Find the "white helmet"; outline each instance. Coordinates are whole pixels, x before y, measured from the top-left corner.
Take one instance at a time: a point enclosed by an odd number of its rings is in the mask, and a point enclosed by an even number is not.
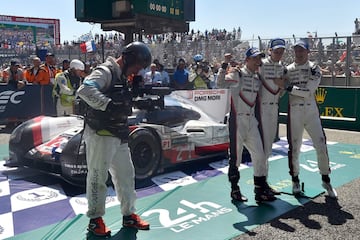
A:
[[[81,70],[82,72],[85,68],[84,63],[81,61],[77,59],[73,59],[70,63],[70,69]]]

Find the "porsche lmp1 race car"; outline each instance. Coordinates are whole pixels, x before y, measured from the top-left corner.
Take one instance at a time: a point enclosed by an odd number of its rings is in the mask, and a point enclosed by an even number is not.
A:
[[[145,179],[163,171],[167,167],[181,163],[205,158],[226,157],[229,144],[229,137],[227,125],[215,121],[190,101],[174,93],[156,98],[143,97],[141,101],[135,102],[132,115],[128,117],[129,125],[129,144],[135,169],[136,179]],[[82,138],[84,123],[83,116],[74,115],[70,116],[58,117],[40,116],[29,120],[16,127],[9,138],[9,157],[4,166],[15,167],[25,167],[37,169],[47,173],[56,175],[75,185],[84,186],[87,172],[85,149],[85,144]]]

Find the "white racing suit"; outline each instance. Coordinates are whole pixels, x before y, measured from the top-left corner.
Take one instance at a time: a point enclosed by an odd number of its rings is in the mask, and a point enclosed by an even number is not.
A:
[[[264,155],[263,147],[258,127],[258,122],[255,116],[255,108],[256,100],[261,83],[258,74],[251,73],[245,65],[240,71],[236,70],[225,75],[225,69],[219,69],[218,82],[218,88],[230,88],[231,99],[229,126],[230,142],[229,177],[230,183],[232,174],[237,174],[241,161],[243,148],[244,144],[249,151],[252,159],[255,177],[267,176],[266,159]]]
[[[102,217],[105,213],[105,202],[107,194],[107,189],[106,182],[108,178],[108,171],[110,172],[118,199],[121,203],[121,211],[124,217],[130,215],[135,211],[134,205],[136,200],[135,183],[135,173],[129,150],[128,143],[123,142],[118,138],[108,134],[103,135],[93,129],[86,124],[83,136],[86,144],[87,168],[88,168],[87,179],[86,194],[88,202],[88,207],[87,216],[90,218]],[[121,78],[121,70],[114,58],[110,57],[106,60],[105,64],[111,65],[112,70],[105,68],[96,68],[90,75],[85,78],[84,82],[77,91],[78,96],[85,101],[88,105],[94,109],[105,111],[107,105],[111,99],[103,93],[111,87],[112,79],[113,75]]]
[[[304,128],[310,136],[317,154],[318,165],[321,175],[327,175],[330,173],[328,152],[326,142],[326,137],[322,127],[318,108],[315,97],[315,92],[319,85],[321,78],[320,68],[309,61],[303,65],[299,65],[295,63],[290,64],[287,68],[287,73],[289,84],[287,88],[289,92],[288,120],[287,131],[289,146],[289,153],[288,153],[290,173],[291,177],[297,177],[299,174],[299,157]]]
[[[273,79],[277,78],[281,78],[284,76],[285,68],[281,63],[272,61],[270,57],[263,60],[263,64],[260,69],[260,72],[262,84],[260,88],[259,93],[257,107],[257,116],[259,123],[259,127],[263,143],[265,158],[267,159],[271,156],[272,152],[272,145],[276,136],[278,127],[278,109],[279,99],[282,92],[280,88],[274,83]],[[266,166],[268,170],[268,163],[266,160]]]

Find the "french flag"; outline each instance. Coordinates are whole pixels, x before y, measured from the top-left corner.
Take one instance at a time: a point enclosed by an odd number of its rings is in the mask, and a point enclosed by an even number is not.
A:
[[[92,52],[96,51],[96,46],[94,40],[90,40],[92,41],[88,41],[84,43],[82,43],[80,44],[80,48],[83,53],[88,52]]]

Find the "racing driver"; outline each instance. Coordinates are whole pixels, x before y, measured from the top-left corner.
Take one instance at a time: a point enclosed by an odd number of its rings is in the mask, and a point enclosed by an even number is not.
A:
[[[317,154],[318,165],[320,173],[322,177],[322,185],[326,190],[330,198],[337,198],[336,190],[331,185],[329,176],[330,172],[329,159],[326,141],[326,137],[321,122],[318,106],[315,99],[315,92],[320,84],[321,76],[320,67],[308,60],[310,51],[308,42],[305,40],[298,40],[293,47],[295,55],[294,62],[287,67],[287,82],[277,78],[273,81],[289,93],[288,121],[287,128],[287,136],[289,144],[289,151],[288,155],[289,161],[290,174],[292,178],[293,186],[292,190],[294,195],[301,194],[302,189],[300,188],[299,173],[300,168],[299,159],[300,150],[302,142],[303,131],[306,130],[310,136]]]
[[[255,109],[256,101],[261,84],[259,70],[259,68],[262,64],[262,58],[266,56],[256,48],[249,48],[246,52],[245,66],[241,69],[237,68],[230,68],[226,75],[226,69],[228,69],[228,63],[223,63],[218,76],[218,86],[221,88],[230,88],[231,99],[229,125],[230,149],[228,177],[231,184],[231,199],[238,201],[247,201],[247,197],[243,196],[238,185],[240,177],[239,168],[241,162],[243,148],[244,144],[249,151],[253,162],[254,174],[254,181],[255,187],[254,189],[256,202],[270,201],[274,201],[276,198],[266,180],[267,172],[267,165],[262,143],[258,127],[258,122],[255,116]]]
[[[286,69],[281,60],[285,50],[285,39],[275,38],[270,41],[268,51],[269,55],[263,59],[263,63],[260,69],[262,85],[259,91],[257,109],[260,132],[262,137],[265,156],[268,160],[272,153],[272,145],[276,137],[278,122],[278,105],[280,96],[282,95],[284,91],[272,81],[276,78],[284,78],[284,74],[286,73]],[[280,192],[272,188],[271,189],[275,195],[280,195]],[[268,169],[268,161],[266,161]]]
[[[141,219],[139,215],[135,214],[135,202],[136,198],[135,185],[135,172],[128,145],[128,125],[127,118],[131,111],[131,102],[132,98],[127,86],[127,76],[138,73],[141,70],[149,66],[151,62],[151,54],[149,49],[144,43],[138,42],[132,42],[123,49],[122,54],[119,58],[108,57],[105,62],[93,70],[91,74],[85,78],[83,83],[77,91],[78,96],[88,105],[84,113],[85,123],[85,127],[83,136],[86,146],[87,165],[88,169],[87,178],[86,195],[88,202],[88,207],[87,216],[91,219],[87,230],[97,236],[110,236],[111,232],[104,222],[102,217],[105,213],[105,202],[107,191],[107,186],[108,172],[110,173],[118,199],[121,204],[121,210],[123,217],[123,226],[127,227],[131,227],[142,230],[147,230],[150,228],[149,223]]]

